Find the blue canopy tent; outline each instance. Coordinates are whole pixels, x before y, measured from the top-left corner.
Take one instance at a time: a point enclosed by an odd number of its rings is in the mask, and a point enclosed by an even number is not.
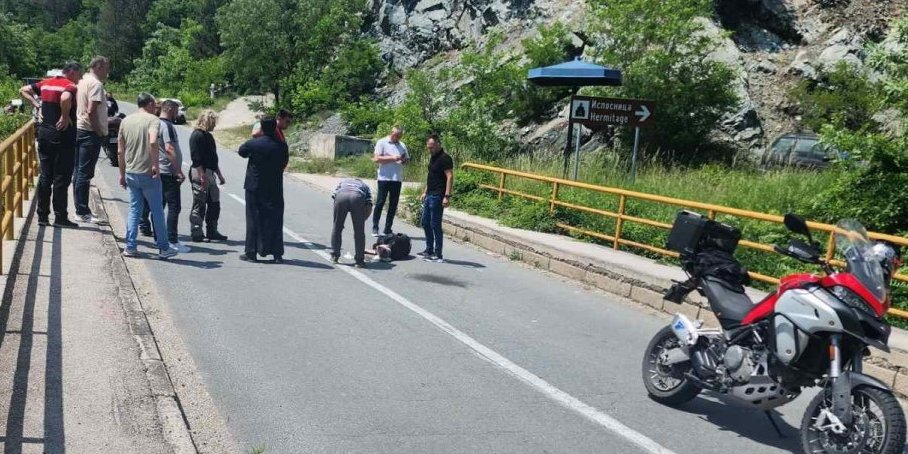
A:
[[[578,56],[575,60],[559,64],[545,67],[530,69],[528,73],[528,79],[531,83],[542,86],[567,86],[571,87],[592,86],[622,86],[622,76],[620,71],[580,60]]]
[[[573,87],[574,95],[581,86],[622,86],[622,75],[620,71],[584,61],[577,57],[572,61],[545,67],[529,69],[527,80],[536,85],[550,87],[560,86],[565,87]],[[568,132],[564,155],[564,166],[563,177],[567,177],[568,166],[573,128],[573,123],[569,121],[568,126]],[[576,139],[578,149],[580,138]],[[579,155],[577,161],[579,166]],[[577,178],[575,169],[575,179]]]

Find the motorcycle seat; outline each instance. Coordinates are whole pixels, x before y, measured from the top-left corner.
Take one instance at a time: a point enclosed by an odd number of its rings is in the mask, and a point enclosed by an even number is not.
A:
[[[743,287],[725,282],[718,278],[711,276],[707,276],[701,279],[702,289],[713,311],[720,322],[725,328],[738,325],[754,306],[753,302],[745,293]]]

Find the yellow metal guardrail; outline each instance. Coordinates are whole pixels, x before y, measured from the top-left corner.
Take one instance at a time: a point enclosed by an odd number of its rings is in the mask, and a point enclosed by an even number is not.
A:
[[[566,231],[580,234],[611,242],[614,249],[625,246],[641,249],[667,256],[678,258],[678,253],[656,246],[636,242],[621,237],[623,227],[626,222],[637,223],[667,230],[671,228],[671,224],[650,219],[627,215],[625,211],[629,200],[639,200],[704,211],[711,220],[719,214],[780,224],[784,223],[782,216],[768,214],[693,201],[596,185],[473,163],[464,163],[461,168],[490,172],[497,175],[498,185],[481,184],[480,187],[496,191],[500,201],[505,194],[549,204],[551,212],[560,207],[603,216],[615,219],[616,225],[612,235],[585,229],[563,223],[556,223],[557,227]],[[567,202],[558,199],[559,191],[563,186],[616,196],[618,200],[618,211],[614,212]],[[507,177],[518,178],[551,184],[552,189],[550,197],[543,197],[506,188]],[[834,225],[808,221],[808,225],[812,230],[830,233],[826,247],[826,260],[837,266],[844,266],[842,262],[833,259],[835,252]],[[873,232],[868,232],[871,239],[885,240],[908,248],[908,238]],[[742,239],[739,243],[741,246],[766,252],[775,253],[772,245],[755,242]],[[778,284],[779,278],[751,272],[751,278],[767,283]],[[888,314],[908,319],[908,311],[891,308]],[[908,275],[896,274],[893,278],[902,282],[908,282]]]
[[[29,200],[29,190],[37,173],[37,152],[35,142],[35,122],[31,120],[0,144],[0,201],[2,201],[2,220],[0,220],[0,235],[5,240],[14,240],[14,216],[22,219],[24,202]],[[0,263],[2,263],[2,247],[0,247]]]

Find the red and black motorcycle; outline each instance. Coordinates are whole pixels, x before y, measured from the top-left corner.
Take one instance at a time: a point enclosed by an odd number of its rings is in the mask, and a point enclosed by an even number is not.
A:
[[[886,351],[891,328],[883,318],[890,304],[890,279],[902,263],[897,250],[888,244],[871,242],[863,225],[853,220],[841,220],[834,233],[838,252],[844,256],[846,268],[838,272],[821,258],[819,245],[813,240],[805,220],[793,214],[785,215],[785,225],[791,232],[805,236],[807,241],[792,239],[786,247],[776,246],[775,250],[786,256],[823,267],[826,275],[796,274],[782,278],[778,290],[755,305],[743,291],[748,279],[746,270],[732,257],[741,235],[736,229],[684,211],[677,218],[669,237],[669,248],[680,252],[682,265],[690,279],[672,286],[665,298],[678,303],[694,289],[706,297],[721,326],[708,329],[680,313],[650,341],[642,363],[643,380],[651,398],[666,405],[678,405],[693,399],[704,389],[767,412],[796,398],[803,388],[818,386],[823,390],[810,402],[801,424],[801,446],[806,453],[863,453],[886,454],[903,453],[906,437],[906,419],[898,402],[888,385],[862,373],[862,358],[868,355],[870,346]]]

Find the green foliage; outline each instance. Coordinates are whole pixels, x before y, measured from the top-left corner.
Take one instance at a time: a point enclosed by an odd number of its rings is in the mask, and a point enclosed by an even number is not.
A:
[[[537,36],[525,39],[522,42],[527,62],[520,70],[519,82],[512,109],[521,123],[528,123],[541,117],[551,110],[556,102],[570,95],[572,89],[565,87],[538,87],[525,80],[526,73],[529,69],[557,64],[565,61],[571,54],[573,50],[567,27],[562,22],[555,22],[550,25],[544,25],[539,27]]]
[[[26,113],[11,115],[0,112],[0,142],[3,141],[28,121],[30,117]],[[19,96],[18,92],[19,86],[16,80],[0,74],[0,106],[5,106],[12,99],[17,99]]]
[[[623,70],[624,85],[619,88],[600,90],[603,94],[655,100],[658,106],[655,116],[656,126],[646,129],[643,139],[648,148],[669,151],[680,159],[698,158],[698,152],[719,119],[736,105],[738,99],[732,88],[735,74],[726,64],[708,58],[719,46],[719,40],[707,27],[703,18],[711,16],[712,1],[708,0],[591,0],[588,33],[597,42],[591,53],[598,62]]]
[[[136,60],[135,69],[130,75],[128,80],[131,87],[141,91],[148,91],[162,97],[179,97],[186,107],[200,105],[210,102],[208,89],[211,83],[223,83],[226,77],[226,73],[221,57],[215,57],[204,59],[195,59],[190,55],[189,48],[191,44],[202,31],[201,25],[193,20],[186,19],[178,30],[163,24],[158,24],[158,28],[145,43],[142,58]]]
[[[837,127],[858,130],[872,125],[872,116],[880,109],[882,98],[878,86],[870,81],[863,70],[854,68],[841,61],[832,71],[822,73],[817,82],[806,80],[799,83],[791,93],[791,98],[800,102],[803,110],[803,123],[815,131],[819,131],[825,124],[831,124]]]
[[[879,133],[850,131],[826,125],[821,132],[824,140],[849,154],[854,159],[838,164],[846,169],[825,189],[817,203],[817,210],[824,213],[829,217],[850,217],[860,220],[868,229],[894,233],[908,233],[908,193],[902,189],[908,186],[908,139],[902,137],[894,139]]]
[[[351,134],[358,136],[370,136],[374,134],[378,125],[387,120],[391,115],[391,110],[380,102],[368,100],[348,103],[341,108],[341,116],[348,125]]]
[[[0,11],[0,76],[11,74],[22,76],[30,75],[35,69],[34,54],[35,50],[28,38],[28,30],[25,25],[13,21],[12,17]]]
[[[882,83],[882,89],[885,94],[885,105],[894,105],[898,107],[904,112],[908,112],[908,16],[904,16],[893,25],[890,37],[882,44],[870,46],[868,62],[869,66],[886,75]]]
[[[102,0],[96,24],[97,39],[95,49],[97,54],[107,56],[111,62],[111,79],[118,80],[130,73],[133,67],[133,61],[141,52],[143,48],[145,37],[141,26],[151,4],[151,0]]]
[[[349,102],[355,102],[374,89],[378,80],[375,75],[380,72],[382,66],[377,45],[370,39],[357,39],[339,50],[336,59],[328,63],[319,77],[303,69],[298,69],[289,80],[292,92],[291,101],[295,111],[305,114],[313,114],[319,111],[337,108]]]

